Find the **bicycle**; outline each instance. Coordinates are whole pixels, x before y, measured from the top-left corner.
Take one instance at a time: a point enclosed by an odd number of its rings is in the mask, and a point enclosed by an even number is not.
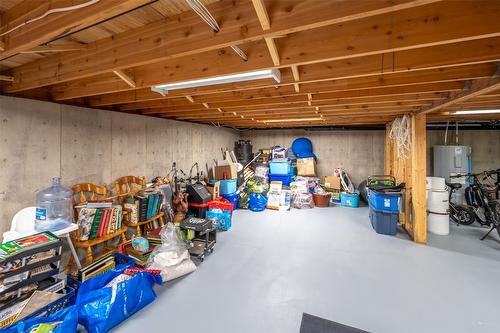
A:
[[[496,229],[500,237],[500,202],[497,200],[491,200],[491,194],[487,191],[486,187],[480,182],[479,178],[481,175],[485,176],[484,181],[489,175],[500,171],[496,170],[496,171],[485,172],[474,174],[470,173],[451,176],[449,178],[468,177],[472,178],[473,182],[470,186],[472,188],[468,191],[473,194],[473,199],[475,203],[478,207],[482,207],[484,210],[485,223],[491,226],[490,230],[480,239],[484,240],[492,231]]]
[[[469,225],[473,223],[475,219],[474,211],[469,207],[455,203],[452,200],[453,193],[463,186],[459,183],[454,183],[446,182],[446,185],[450,188],[449,197],[449,213],[452,220],[458,224]]]
[[[485,215],[485,209],[482,203],[481,197],[477,185],[476,186],[473,181],[472,184],[465,189],[465,196],[467,205],[473,209],[477,222],[483,226],[490,226],[490,223],[487,219]],[[480,183],[483,188],[485,193],[487,196],[489,201],[498,200],[499,196],[500,182],[500,169],[483,172],[484,177]],[[491,184],[491,179],[495,173],[497,178],[494,184]],[[484,184],[484,180],[490,180],[489,184]],[[478,176],[482,174],[477,174]]]

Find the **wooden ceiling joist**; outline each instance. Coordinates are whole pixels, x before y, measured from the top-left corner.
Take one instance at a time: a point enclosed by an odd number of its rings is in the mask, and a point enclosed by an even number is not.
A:
[[[151,2],[151,0],[108,0],[106,1],[100,1],[86,7],[64,12],[60,12],[47,15],[42,19],[24,25],[20,28],[13,30],[4,36],[4,49],[0,54],[0,59],[4,59],[21,52],[30,50],[61,36],[74,32],[94,24],[105,20]],[[29,20],[42,15],[46,12],[51,9],[71,7],[75,5],[75,1],[71,0],[51,0],[47,1],[33,0],[26,0],[2,14],[1,27],[1,31],[5,32],[18,26]]]
[[[150,24],[89,45],[89,50],[76,55],[42,59],[15,69],[11,74],[24,79],[6,91],[14,92],[91,76],[120,69],[157,62],[211,50],[216,50],[233,45],[238,45],[248,42],[257,41],[263,38],[281,36],[294,32],[326,26],[341,22],[345,22],[362,17],[369,17],[435,2],[439,0],[423,0],[371,1],[356,3],[337,3],[333,4],[329,1],[313,1],[291,0],[273,9],[273,29],[263,32],[251,2],[245,1],[233,1],[223,0],[208,6],[209,10],[213,16],[224,22],[224,27],[215,35],[196,14],[191,12],[181,14],[171,19]],[[46,70],[40,72],[35,69],[42,67]],[[294,10],[290,11],[292,5]]]
[[[320,80],[339,79],[375,75],[383,73],[395,73],[460,65],[475,64],[500,60],[500,37],[465,42],[397,52],[315,64],[306,66],[301,75],[302,83]],[[100,78],[95,77],[87,80],[75,81],[55,86],[52,90],[54,100],[64,100],[81,97],[92,96],[131,90],[132,89],[115,77],[105,75]],[[190,78],[195,77],[211,66],[210,62],[215,63],[223,62],[228,69],[226,73],[243,68],[250,70],[258,69],[253,66],[252,60],[243,63],[239,57],[230,53],[220,54],[205,53],[201,56],[191,57],[190,62],[183,65],[179,64],[179,68],[188,68],[186,72],[191,71]],[[143,69],[138,76],[148,81],[162,80],[166,77],[176,77],[175,65],[171,65],[173,69],[166,72],[158,68]],[[217,87],[213,86],[169,92],[169,97],[180,93],[194,95],[204,91],[216,91]],[[288,71],[282,71],[282,84],[291,84],[295,81]],[[264,46],[260,51],[254,50],[254,56],[260,55],[267,64],[271,65],[267,55],[267,50]],[[253,88],[262,86],[261,82],[252,81],[231,86]],[[199,69],[191,68],[191,62],[200,64]],[[152,74],[154,70],[163,72],[163,76]],[[161,99],[161,95],[149,92],[149,96],[155,96]],[[216,71],[210,76],[224,73]],[[267,81],[267,86],[273,86],[272,82]],[[144,84],[145,90],[149,90],[149,85]],[[130,92],[133,97],[135,92]],[[260,69],[266,67],[261,65]],[[155,80],[154,76],[158,76]]]
[[[500,88],[500,62],[497,67],[497,71],[490,78],[486,78],[474,80],[469,81],[466,85],[463,91],[452,93],[450,95],[447,99],[439,101],[434,101],[428,106],[418,110],[418,113],[430,113],[438,111],[454,105],[471,99],[475,97],[489,92],[494,91]]]
[[[66,52],[81,51],[86,49],[86,45],[85,44],[75,43],[65,43],[63,44],[47,44],[35,47],[29,50],[21,51],[20,53],[24,54],[39,53],[53,53]]]
[[[489,63],[486,64],[449,67],[444,68],[416,71],[412,71],[405,73],[387,73],[348,79],[330,80],[319,82],[301,83],[301,89],[303,93],[315,93],[323,91],[328,92],[396,86],[400,86],[452,81],[462,81],[490,76],[496,65]],[[223,97],[244,98],[253,98],[257,96],[264,96],[268,97],[277,96],[285,96],[294,94],[294,90],[291,85],[282,85],[277,88],[271,87],[238,89],[229,84],[226,88],[222,89],[210,90],[207,86],[204,90],[190,91],[196,95],[201,95],[206,99]],[[88,98],[88,105],[95,107],[99,107],[111,105],[169,99],[178,97],[182,94],[173,91],[164,98],[153,92],[149,89],[140,89],[140,90],[120,92],[121,93],[102,95]]]

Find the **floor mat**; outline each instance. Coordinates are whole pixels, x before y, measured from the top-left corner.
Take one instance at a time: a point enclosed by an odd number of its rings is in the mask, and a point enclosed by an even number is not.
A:
[[[300,329],[300,333],[368,333],[368,332],[348,326],[331,321],[318,317],[305,313],[303,315]]]

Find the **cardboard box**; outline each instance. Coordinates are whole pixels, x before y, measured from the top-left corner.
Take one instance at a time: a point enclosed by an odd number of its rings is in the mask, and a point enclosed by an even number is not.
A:
[[[226,179],[236,179],[237,177],[237,169],[235,164],[229,164],[227,165],[218,165],[214,167],[214,179],[220,180],[224,179],[224,175]]]
[[[341,189],[341,186],[340,177],[334,176],[325,176],[324,179],[324,185],[331,188],[339,190]]]
[[[316,163],[313,157],[309,157],[311,158],[301,158],[297,159],[297,175],[300,176],[315,176],[316,172]]]

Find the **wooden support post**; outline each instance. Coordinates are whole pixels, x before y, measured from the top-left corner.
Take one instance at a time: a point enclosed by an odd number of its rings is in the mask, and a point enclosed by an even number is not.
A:
[[[412,140],[411,159],[412,163],[411,182],[412,218],[414,241],[418,243],[427,243],[427,218],[426,195],[426,115],[422,113],[412,116]]]
[[[391,127],[391,123],[390,123],[386,125],[385,141],[384,150],[384,174],[387,175],[393,175],[393,143],[389,136]]]

